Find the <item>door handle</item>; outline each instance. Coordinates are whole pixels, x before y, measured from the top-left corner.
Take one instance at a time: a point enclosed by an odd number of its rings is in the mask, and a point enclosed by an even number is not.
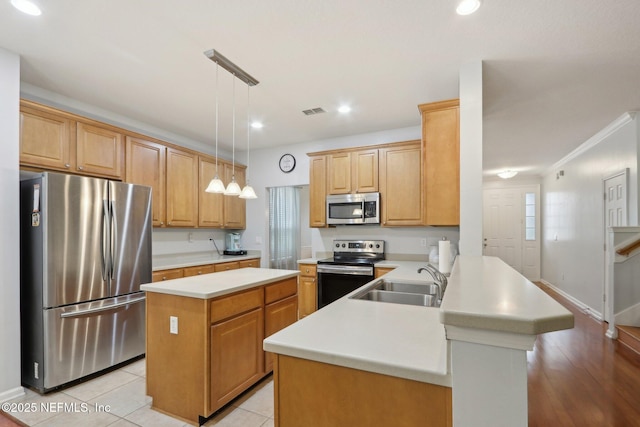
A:
[[[119,303],[114,304],[107,306],[98,307],[90,309],[64,313],[61,313],[60,316],[62,318],[77,317],[85,315],[90,314],[111,310],[122,307],[126,305],[133,304],[144,301],[146,299],[146,295],[142,297],[136,298],[126,301]]]

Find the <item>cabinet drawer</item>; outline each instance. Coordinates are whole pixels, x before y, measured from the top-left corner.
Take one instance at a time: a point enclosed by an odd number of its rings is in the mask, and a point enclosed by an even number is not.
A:
[[[208,264],[210,265],[204,265],[185,268],[184,269],[184,276],[186,277],[205,274],[214,273],[215,269],[213,264]]]
[[[311,276],[315,277],[316,276],[317,266],[313,264],[303,264],[299,265],[299,267],[300,272],[301,270],[301,275],[306,276]]]
[[[184,269],[171,269],[169,270],[163,270],[157,271],[152,273],[152,281],[157,282],[167,280],[180,278],[184,277]]]
[[[247,260],[239,261],[239,267],[241,268],[245,268],[249,267],[258,268],[260,267],[260,260],[258,259],[250,259],[252,260]]]
[[[214,264],[215,273],[216,272],[231,270],[240,268],[240,265],[238,261],[234,261],[236,262],[229,262]]]
[[[265,304],[268,304],[296,294],[297,290],[297,278],[293,277],[276,283],[265,286]]]
[[[219,297],[211,302],[210,308],[211,324],[225,319],[248,311],[262,306],[264,295],[263,287],[242,292],[228,296]]]

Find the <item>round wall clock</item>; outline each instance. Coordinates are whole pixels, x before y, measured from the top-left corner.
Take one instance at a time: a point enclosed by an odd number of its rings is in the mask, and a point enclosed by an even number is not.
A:
[[[293,155],[289,154],[285,154],[280,158],[279,162],[279,166],[281,170],[285,173],[289,173],[290,172],[295,168],[296,162],[295,158]]]

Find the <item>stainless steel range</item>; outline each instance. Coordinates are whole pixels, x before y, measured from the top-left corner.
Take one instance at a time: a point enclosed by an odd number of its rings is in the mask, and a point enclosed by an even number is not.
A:
[[[385,242],[381,240],[333,240],[334,253],[332,258],[319,260],[317,264],[318,282],[317,293],[318,308],[322,308],[374,279],[374,263],[386,259],[384,250]]]

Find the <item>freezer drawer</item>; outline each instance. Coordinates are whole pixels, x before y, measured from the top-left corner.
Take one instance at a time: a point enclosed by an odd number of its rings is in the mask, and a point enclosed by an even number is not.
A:
[[[42,339],[44,346],[40,361],[36,351],[30,360],[23,360],[33,369],[25,369],[32,374],[25,378],[23,367],[23,382],[43,392],[61,385],[107,368],[143,354],[145,350],[145,296],[144,291],[125,296],[58,308],[44,310]]]

